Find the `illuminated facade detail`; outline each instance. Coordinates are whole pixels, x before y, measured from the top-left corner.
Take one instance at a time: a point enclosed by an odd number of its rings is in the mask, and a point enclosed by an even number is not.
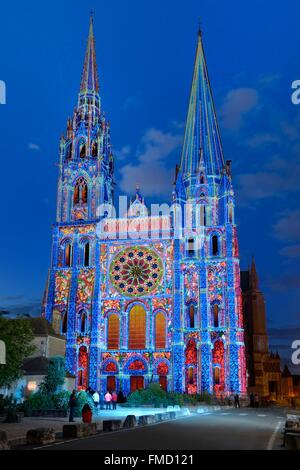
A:
[[[142,297],[156,290],[156,288],[160,282],[163,274],[163,269],[161,260],[156,252],[145,247],[130,247],[117,254],[111,263],[110,272],[110,279],[115,288],[123,295],[135,297]]]
[[[176,226],[177,214],[153,216],[149,211],[138,187],[126,213],[115,218],[107,212],[101,215],[97,212],[100,205],[112,204],[114,200],[113,187],[114,164],[110,141],[110,127],[102,110],[97,71],[92,19],[77,105],[72,118],[68,119],[66,134],[61,139],[56,223],[53,228],[52,259],[45,293],[44,316],[67,337],[66,366],[68,371],[76,375],[78,389],[89,387],[102,391],[115,389],[126,394],[147,385],[152,381],[159,382],[163,389],[183,393],[245,393],[246,379],[244,341],[237,234],[234,215],[235,200],[229,163],[224,160],[203,48],[201,33],[199,33],[191,93],[180,165],[177,169],[172,202],[184,210],[187,205],[192,208],[189,222],[178,235]]]

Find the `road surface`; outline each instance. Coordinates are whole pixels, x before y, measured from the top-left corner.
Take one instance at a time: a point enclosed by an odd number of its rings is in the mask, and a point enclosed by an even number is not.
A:
[[[285,413],[279,409],[255,409],[243,408],[238,410],[232,409],[202,414],[194,413],[189,417],[133,429],[96,435],[92,437],[62,442],[42,448],[46,450],[121,450],[221,450],[227,449],[234,450],[265,450],[280,449],[282,443],[281,432],[285,419]]]

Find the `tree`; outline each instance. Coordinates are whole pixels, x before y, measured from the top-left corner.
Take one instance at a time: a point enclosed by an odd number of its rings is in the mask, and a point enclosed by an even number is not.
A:
[[[65,377],[65,361],[64,357],[60,356],[56,356],[49,359],[47,374],[43,382],[40,386],[40,390],[50,395],[55,393],[60,390],[64,383]]]
[[[17,379],[22,376],[22,364],[25,358],[29,357],[34,352],[35,347],[32,343],[34,336],[28,320],[22,319],[6,319],[0,316],[0,338],[6,345],[6,365],[0,365],[0,387],[8,387]]]

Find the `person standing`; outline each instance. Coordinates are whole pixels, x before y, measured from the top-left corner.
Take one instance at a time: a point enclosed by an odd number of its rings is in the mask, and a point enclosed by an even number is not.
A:
[[[83,406],[82,413],[82,422],[85,423],[91,423],[92,421],[92,411],[89,405],[87,403]]]
[[[108,389],[107,391],[104,398],[105,398],[106,408],[106,410],[110,410],[111,408],[112,396],[109,391]]]
[[[253,408],[254,408],[254,399],[255,401],[254,396],[253,392],[251,392],[250,397],[250,407]]]
[[[104,408],[104,400],[105,402],[104,397],[104,393],[102,392],[100,392],[99,402],[100,404],[100,410],[103,410]]]
[[[113,391],[112,394],[112,400],[113,410],[116,410],[117,406],[118,395],[117,395],[116,391]]]
[[[259,398],[258,394],[255,394],[254,400],[255,408],[258,408],[259,406]]]
[[[235,408],[240,408],[239,396],[237,393],[234,397],[234,400]]]
[[[74,415],[75,409],[77,405],[76,392],[76,390],[73,390],[70,396],[69,403],[70,412],[69,417],[69,422],[74,422]]]
[[[92,396],[96,411],[98,410],[99,403],[100,399],[99,393],[96,391],[95,391]]]

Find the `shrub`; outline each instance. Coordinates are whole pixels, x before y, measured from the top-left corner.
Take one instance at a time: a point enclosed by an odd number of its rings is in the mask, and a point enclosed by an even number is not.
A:
[[[46,394],[40,391],[37,391],[29,396],[24,402],[23,404],[24,410],[27,415],[30,410],[46,410],[55,409],[54,404],[53,396],[51,395]]]
[[[91,395],[88,393],[84,391],[80,391],[76,396],[77,404],[75,410],[75,414],[74,412],[75,417],[80,417],[81,415],[82,409],[85,404],[88,404],[90,407],[92,411],[93,414],[94,412],[94,403]]]
[[[53,399],[54,407],[56,410],[67,410],[70,396],[70,392],[66,391],[62,391],[53,395]]]

